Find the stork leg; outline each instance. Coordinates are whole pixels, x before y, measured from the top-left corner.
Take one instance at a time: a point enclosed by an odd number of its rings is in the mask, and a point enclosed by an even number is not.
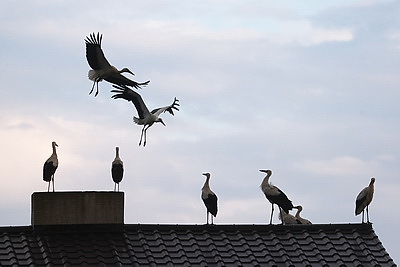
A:
[[[141,145],[143,137],[145,130],[146,125],[144,125],[141,132],[141,138],[140,136],[139,147]]]
[[[209,213],[207,210],[206,214],[207,218],[206,216],[206,223],[208,226],[209,222]]]
[[[95,80],[93,83],[93,85],[90,92],[89,91],[89,95],[93,92],[96,82]]]
[[[272,207],[270,220],[270,224],[272,224],[273,215],[274,209],[274,204],[272,204]]]
[[[281,222],[282,226],[284,223],[283,216],[282,215],[282,211],[281,207],[278,206],[280,214],[280,218],[282,219]]]
[[[369,219],[369,215],[368,206],[366,208],[366,213],[367,223],[370,223]]]
[[[114,193],[116,190],[116,183],[114,183]]]
[[[97,96],[99,92],[98,83],[97,81],[96,84],[96,89],[95,98]]]
[[[51,181],[49,181],[48,184],[48,193],[50,189],[50,185]]]
[[[119,183],[117,184],[118,190],[119,193]]]
[[[146,144],[147,136],[147,129],[152,125],[144,125],[142,129],[141,136],[139,144],[140,147],[141,144],[143,139],[143,146],[147,145]]]
[[[51,179],[53,186],[53,192],[55,192],[54,183],[54,174]]]
[[[213,219],[213,217],[215,216],[211,215],[211,225],[213,225],[214,224]]]

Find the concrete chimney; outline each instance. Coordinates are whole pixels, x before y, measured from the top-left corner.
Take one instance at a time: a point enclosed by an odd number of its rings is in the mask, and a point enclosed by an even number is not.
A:
[[[32,226],[54,225],[101,224],[124,224],[124,192],[96,192],[92,191],[86,192],[73,192],[35,192],[32,194],[31,205],[32,210],[31,215],[31,220]]]

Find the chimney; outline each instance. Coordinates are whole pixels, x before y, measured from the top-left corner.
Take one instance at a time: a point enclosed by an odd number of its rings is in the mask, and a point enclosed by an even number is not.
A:
[[[58,225],[107,224],[124,224],[124,192],[98,192],[92,191],[84,192],[74,191],[72,192],[33,192],[31,199],[31,226]]]

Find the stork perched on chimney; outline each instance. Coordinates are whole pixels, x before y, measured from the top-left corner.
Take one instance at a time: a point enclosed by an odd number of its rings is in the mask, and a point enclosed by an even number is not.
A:
[[[58,145],[53,140],[52,145],[52,153],[50,157],[45,161],[43,168],[43,180],[49,183],[48,186],[48,193],[50,190],[50,184],[52,181],[53,187],[53,192],[55,191],[54,186],[54,175],[58,167],[58,159],[56,151],[56,147],[58,147]]]
[[[115,158],[112,163],[111,174],[112,174],[112,178],[115,184],[114,187],[114,191],[117,191],[117,186],[118,188],[118,193],[119,191],[119,183],[122,181],[124,169],[123,165],[123,161],[120,159],[119,154],[119,147],[116,147],[116,154]]]

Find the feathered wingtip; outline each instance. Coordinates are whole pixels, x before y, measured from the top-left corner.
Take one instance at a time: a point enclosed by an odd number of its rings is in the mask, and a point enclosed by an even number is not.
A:
[[[91,33],[88,38],[88,35],[85,39],[86,44],[90,44],[97,45],[101,46],[102,38],[102,33],[101,35],[98,31],[97,35],[97,37],[95,33]]]
[[[175,97],[173,102],[171,106],[164,111],[164,112],[168,111],[171,115],[174,115],[174,111],[172,110],[176,110],[179,111],[179,108],[176,106],[180,106],[179,102],[178,104],[179,100]]]
[[[142,85],[144,87],[148,85],[150,82],[150,80],[148,80],[148,81],[140,83],[137,83],[137,86],[133,86],[137,89],[141,89]]]
[[[111,98],[116,99],[120,98],[124,98],[124,95],[127,95],[128,93],[129,88],[125,86],[121,86],[113,85],[114,88],[116,88],[116,90],[111,90],[112,93],[116,93],[115,95],[111,96]]]

